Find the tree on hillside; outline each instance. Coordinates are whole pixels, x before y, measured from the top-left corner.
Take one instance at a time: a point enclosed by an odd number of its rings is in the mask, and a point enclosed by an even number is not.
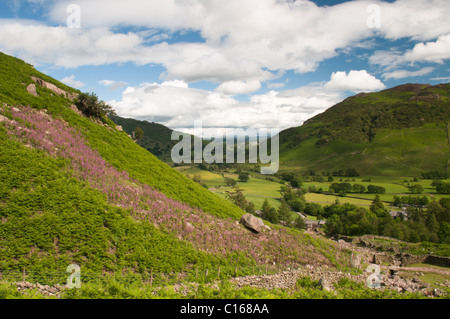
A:
[[[438,223],[435,215],[434,212],[430,212],[426,220],[426,225],[430,231],[430,232],[435,233],[437,233],[439,229],[439,223]]]
[[[266,220],[273,224],[278,224],[280,220],[279,217],[279,215],[277,211],[274,207],[271,207],[269,211],[262,217]]]
[[[422,186],[419,184],[415,184],[408,187],[410,193],[415,194],[422,194],[424,190],[423,186]]]
[[[380,186],[373,185],[369,185],[367,188],[367,192],[373,194],[384,194],[386,191],[384,187]]]
[[[234,186],[238,183],[232,178],[228,177],[224,177],[225,183],[228,186]]]
[[[292,220],[291,211],[289,205],[284,201],[282,201],[280,206],[278,210],[279,219],[284,222],[288,223]]]
[[[450,194],[450,183],[442,182],[437,183],[436,188],[436,193],[441,194]]]
[[[136,141],[137,141],[141,140],[144,136],[144,132],[140,126],[139,126],[134,130],[133,134],[134,132],[134,137]]]
[[[288,202],[292,200],[296,197],[297,194],[296,193],[290,185],[285,185],[281,186],[279,191],[280,191],[281,196],[284,201]]]
[[[270,212],[271,207],[272,208],[269,203],[267,199],[268,198],[266,198],[263,203],[261,211],[263,215]]]
[[[270,222],[273,224],[278,224],[279,222],[279,215],[276,209],[272,207],[271,206],[268,201],[269,200],[265,199],[261,210],[261,218]]]
[[[364,185],[360,184],[354,184],[352,187],[352,192],[355,193],[365,193],[366,191],[366,187]]]
[[[442,222],[440,225],[440,227],[437,234],[439,239],[439,242],[447,244],[450,244],[450,223]]]
[[[99,99],[95,93],[82,93],[78,95],[76,103],[75,103],[77,107],[85,116],[92,117],[99,119],[106,115],[116,115],[116,114],[112,107],[108,105],[103,101],[99,100]]]
[[[248,213],[252,214],[256,214],[254,213],[256,212],[254,203],[250,201],[247,201],[247,204],[244,210]]]
[[[421,174],[424,179],[433,179],[431,180],[440,179],[444,179],[444,180],[448,178],[448,173],[445,171],[440,171],[434,170],[436,171],[429,171]]]
[[[380,216],[384,215],[387,211],[379,196],[380,195],[376,195],[370,206],[370,210],[378,216]]]
[[[306,227],[306,223],[304,219],[300,216],[297,216],[294,223],[294,227],[295,227],[299,229],[305,229]]]
[[[349,183],[333,183],[329,186],[329,190],[334,193],[337,193],[341,195],[345,196],[347,193],[352,192],[352,185]]]
[[[228,192],[227,197],[230,200],[237,206],[248,213],[255,214],[255,206],[253,202],[247,201],[244,195],[244,190],[242,189],[238,186],[234,186],[231,192]]]
[[[228,192],[227,197],[230,200],[237,206],[244,210],[247,205],[243,189],[242,189],[238,186],[234,186],[231,192]]]
[[[305,203],[305,207],[303,211],[305,214],[313,216],[322,216],[324,212],[323,206],[317,203]]]
[[[249,179],[249,173],[244,172],[240,172],[238,178],[239,181],[242,182],[247,182]]]
[[[307,202],[303,199],[298,197],[289,201],[288,204],[293,211],[297,212],[301,212],[304,210],[306,203]]]

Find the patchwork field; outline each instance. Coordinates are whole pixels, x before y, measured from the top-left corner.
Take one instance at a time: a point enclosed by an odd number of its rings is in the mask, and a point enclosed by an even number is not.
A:
[[[362,176],[364,177],[334,177],[332,182],[321,182],[311,181],[303,182],[302,188],[307,188],[314,187],[317,189],[322,188],[324,193],[315,193],[311,192],[304,195],[307,202],[318,203],[324,206],[333,204],[337,200],[341,203],[348,203],[367,208],[369,207],[376,195],[366,193],[358,194],[350,193],[345,196],[340,196],[333,194],[327,193],[331,184],[346,182],[352,184],[363,184],[366,188],[370,185],[380,186],[386,188],[386,193],[378,195],[388,209],[397,209],[390,205],[395,195],[400,196],[426,196],[430,199],[450,198],[450,195],[438,194],[435,193],[435,188],[431,186],[432,180],[418,179],[415,181],[410,177]],[[265,198],[273,208],[280,206],[280,182],[268,180],[264,176],[252,175],[248,182],[238,182],[238,186],[243,189],[247,200],[253,202],[257,210],[261,208]],[[222,173],[203,170],[197,167],[183,166],[176,169],[191,178],[197,176],[208,188],[212,192],[225,199],[227,192],[232,191],[232,187],[226,186],[224,177],[229,177],[237,180],[239,175],[231,171]],[[413,194],[409,193],[408,185],[421,185],[424,190],[423,194]]]

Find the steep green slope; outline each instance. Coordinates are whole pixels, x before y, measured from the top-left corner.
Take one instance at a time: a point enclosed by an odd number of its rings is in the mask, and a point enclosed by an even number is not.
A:
[[[2,162],[0,196],[0,231],[3,249],[0,253],[1,271],[25,267],[34,271],[39,270],[60,269],[66,264],[75,262],[88,271],[132,271],[142,274],[151,269],[158,271],[175,271],[191,269],[195,266],[206,267],[224,266],[222,275],[230,274],[235,267],[276,262],[283,265],[288,263],[338,265],[348,261],[346,254],[337,253],[335,245],[325,240],[315,240],[296,231],[276,227],[267,235],[256,236],[230,218],[222,219],[169,198],[131,177],[125,172],[120,172],[103,160],[99,154],[88,145],[79,131],[71,127],[64,121],[27,107],[12,107],[4,106],[0,109]]]
[[[280,133],[281,169],[308,169],[331,172],[348,168],[356,168],[361,175],[418,176],[423,172],[432,169],[445,170],[450,154],[447,125],[450,120],[450,84],[433,86],[413,84],[408,84],[375,93],[357,95],[349,98],[307,121],[302,126],[285,130]]]
[[[211,269],[222,265],[221,275],[228,276],[234,272],[235,267],[270,264],[285,265],[294,263],[334,266],[348,266],[349,258],[347,252],[340,251],[332,241],[313,238],[296,230],[273,226],[270,233],[257,236],[235,221],[244,213],[239,208],[213,194],[162,162],[131,140],[127,134],[114,129],[115,124],[110,119],[103,119],[103,123],[79,115],[73,108],[71,101],[48,87],[36,86],[37,97],[27,92],[27,86],[35,82],[28,78],[33,75],[71,93],[77,92],[42,74],[19,60],[0,54],[0,271],[21,270],[23,266],[29,271],[64,271],[69,263],[77,263],[86,271],[104,273],[129,271],[147,276],[150,270],[157,272],[178,272],[182,269],[192,271],[195,267]]]
[[[20,143],[9,138],[4,128],[0,126],[0,180],[0,270],[21,270],[23,266],[32,271],[64,270],[71,263],[82,265],[85,270],[95,272],[125,270],[138,268],[140,270],[152,268],[156,271],[170,271],[177,270],[189,263],[210,264],[220,260],[194,249],[191,245],[163,232],[148,222],[134,220],[126,210],[108,203],[104,194],[91,188],[88,184],[70,176],[64,168],[67,164],[66,160],[49,156],[43,151],[27,147]]]
[[[53,92],[45,88],[37,86],[38,97],[29,94],[26,89],[27,85],[35,83],[30,76],[34,76],[43,79],[69,92],[78,92],[39,72],[22,61],[0,53],[0,102],[10,105],[29,105],[37,109],[47,109],[49,113],[62,118],[72,126],[80,129],[92,147],[97,150],[105,160],[121,171],[125,171],[142,182],[154,187],[170,197],[200,208],[217,216],[239,218],[243,213],[239,208],[213,194],[159,160],[147,151],[135,143],[124,133],[109,129],[75,113],[70,107],[71,102],[62,96],[58,96]],[[109,126],[114,126],[111,121]]]

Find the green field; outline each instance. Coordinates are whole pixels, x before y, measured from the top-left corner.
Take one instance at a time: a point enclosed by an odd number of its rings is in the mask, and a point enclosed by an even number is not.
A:
[[[316,181],[303,182],[302,188],[314,187],[321,188],[324,192],[328,192],[331,184],[345,182],[352,184],[363,184],[366,188],[370,185],[382,186],[386,189],[386,193],[378,195],[388,209],[395,209],[397,208],[389,206],[395,195],[400,196],[426,196],[430,199],[450,198],[450,195],[436,194],[435,188],[431,186],[431,180],[419,179],[414,182],[411,177],[367,176],[361,177],[334,177],[334,182],[314,182]],[[272,207],[278,207],[280,204],[280,183],[268,180],[263,176],[257,178],[254,173],[248,182],[239,182],[238,186],[243,189],[247,200],[253,202],[257,210],[261,209],[264,200],[267,199]],[[176,168],[182,173],[191,178],[195,175],[199,176],[204,184],[206,184],[210,191],[225,199],[226,194],[233,189],[225,185],[224,177],[230,177],[237,180],[238,174],[231,172],[224,172],[222,177],[221,173],[202,170],[198,167],[187,166]],[[333,204],[337,200],[341,203],[348,203],[367,208],[369,207],[376,195],[367,193],[359,194],[350,193],[345,196],[339,196],[334,194],[316,193],[308,193],[304,195],[307,202],[318,203],[324,206]],[[408,185],[414,185],[419,183],[424,189],[424,194],[409,194]]]
[[[279,191],[281,184],[279,183],[253,177],[251,177],[249,181],[244,183],[240,182],[237,185],[245,191],[245,195],[248,200],[254,203],[257,210],[261,208],[264,201],[267,198],[272,207],[277,207],[281,204],[279,200],[280,196]],[[233,187],[226,186],[224,178],[220,173],[202,170],[197,167],[177,167],[178,170],[187,176],[192,178],[195,175],[200,176],[202,182],[204,182],[212,192],[225,199],[227,192],[231,191]],[[228,172],[224,172],[224,176],[237,180],[239,174]]]

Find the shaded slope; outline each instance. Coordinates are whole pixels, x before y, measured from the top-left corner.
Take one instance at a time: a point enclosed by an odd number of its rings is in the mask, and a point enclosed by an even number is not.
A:
[[[172,130],[165,126],[157,123],[145,121],[141,121],[133,119],[116,116],[109,116],[114,123],[121,126],[126,133],[131,136],[134,131],[139,127],[143,130],[144,133],[143,138],[137,141],[138,144],[156,156],[161,160],[167,162],[171,161],[171,151],[174,145],[178,144],[178,141],[171,141]]]

